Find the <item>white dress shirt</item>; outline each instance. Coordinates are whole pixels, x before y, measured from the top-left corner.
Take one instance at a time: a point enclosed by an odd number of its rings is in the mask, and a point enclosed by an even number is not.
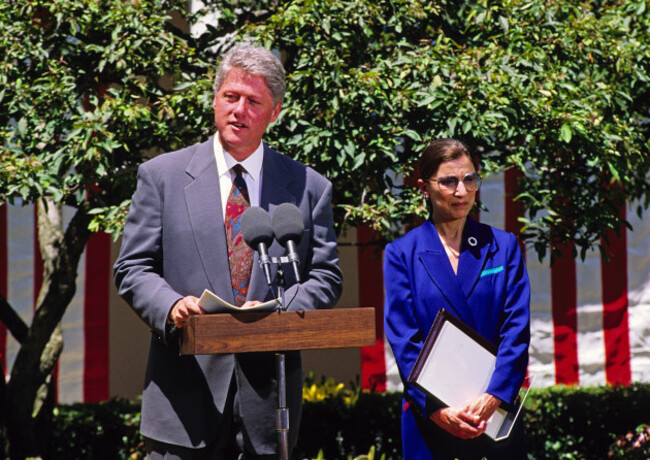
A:
[[[259,206],[262,186],[262,167],[264,151],[262,142],[251,155],[241,162],[238,162],[221,146],[218,133],[214,137],[214,151],[219,179],[219,183],[221,196],[222,216],[225,222],[227,200],[232,186],[235,175],[230,169],[237,164],[241,164],[246,171],[243,176],[247,186],[251,206]]]

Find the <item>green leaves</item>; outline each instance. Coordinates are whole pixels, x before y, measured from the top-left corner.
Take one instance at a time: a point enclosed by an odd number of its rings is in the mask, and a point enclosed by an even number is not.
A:
[[[34,201],[43,195],[79,208],[85,201],[102,208],[117,205],[132,194],[135,181],[135,167],[144,160],[143,152],[154,149],[167,150],[197,140],[205,131],[195,129],[189,137],[186,126],[196,121],[185,118],[183,111],[187,106],[200,107],[193,91],[185,91],[180,103],[170,83],[182,83],[186,77],[199,89],[206,86],[194,82],[208,67],[199,61],[180,31],[169,23],[168,9],[177,9],[184,5],[182,1],[146,0],[137,2],[61,1],[20,1],[0,4],[0,21],[2,28],[0,39],[0,65],[3,87],[0,117],[2,148],[0,155],[0,200],[18,197],[27,202]],[[191,74],[182,73],[181,68],[196,67]],[[197,122],[205,121],[205,117],[197,116]]]
[[[395,187],[387,177],[408,177],[407,170],[429,139],[445,136],[460,137],[478,150],[485,173],[496,173],[514,165],[524,171],[519,201],[527,211],[523,237],[534,243],[541,255],[551,242],[575,241],[581,254],[597,243],[607,229],[618,229],[622,223],[617,210],[627,201],[648,200],[649,147],[647,82],[649,59],[649,16],[639,1],[595,7],[593,3],[557,2],[507,2],[495,5],[480,1],[456,5],[446,1],[435,6],[413,0],[388,3],[357,1],[353,10],[348,2],[284,2],[272,20],[247,32],[262,37],[268,45],[285,51],[290,79],[287,115],[309,121],[309,129],[292,129],[290,135],[280,125],[270,133],[280,149],[310,164],[334,181],[339,224],[366,222],[390,240],[394,235],[396,221],[408,221],[413,213],[423,217],[425,207],[413,205],[409,187]],[[411,11],[423,11],[414,22]],[[344,41],[332,31],[351,38]],[[356,148],[347,147],[350,139]]]
[[[568,144],[571,142],[572,135],[573,135],[571,127],[567,124],[565,124],[561,126],[560,131],[560,136],[563,141]]]
[[[413,166],[429,139],[456,136],[473,146],[487,175],[515,166],[523,171],[518,200],[526,210],[523,236],[542,254],[551,242],[575,241],[580,253],[597,244],[608,229],[620,229],[619,206],[636,201],[645,209],[650,203],[650,155],[649,136],[650,14],[644,1],[594,3],[569,1],[435,2],[416,0],[312,0],[268,1],[206,0],[202,10],[183,17],[184,1],[145,0],[136,2],[20,1],[0,5],[1,37],[0,88],[2,150],[0,154],[0,195],[31,201],[44,194],[73,205],[89,199],[98,210],[93,226],[119,232],[120,205],[133,193],[136,167],[147,156],[202,140],[212,133],[211,84],[218,53],[229,44],[228,34],[250,39],[281,52],[287,72],[288,91],[279,120],[269,131],[266,140],[280,151],[312,166],[333,181],[337,226],[369,224],[388,240],[402,232],[399,224],[427,214],[414,188]],[[193,35],[175,27],[185,21],[190,25],[204,24]],[[207,21],[205,13],[219,11],[218,19]]]

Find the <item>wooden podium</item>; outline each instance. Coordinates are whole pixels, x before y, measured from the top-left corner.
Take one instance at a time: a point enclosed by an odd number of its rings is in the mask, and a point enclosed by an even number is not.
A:
[[[246,352],[277,351],[358,347],[375,345],[375,308],[337,308],[325,310],[289,311],[226,313],[190,316],[182,330],[180,353],[185,355],[193,354],[246,353]]]
[[[294,350],[340,348],[370,346],[375,344],[375,308],[348,308],[344,309],[289,311],[225,313],[190,316],[182,329],[180,353],[184,355],[259,352],[263,351],[276,352],[278,387],[278,408],[276,416],[276,428],[279,438],[280,460],[288,460],[289,411],[286,405],[285,370],[285,351]]]

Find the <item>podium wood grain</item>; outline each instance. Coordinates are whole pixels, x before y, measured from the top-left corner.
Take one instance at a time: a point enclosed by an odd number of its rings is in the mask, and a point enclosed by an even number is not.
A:
[[[375,345],[375,315],[374,308],[338,308],[326,310],[226,313],[191,316],[182,330],[180,353],[184,355],[201,354],[236,353],[358,347]]]

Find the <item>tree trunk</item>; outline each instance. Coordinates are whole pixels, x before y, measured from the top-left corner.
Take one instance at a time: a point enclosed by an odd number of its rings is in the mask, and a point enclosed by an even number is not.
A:
[[[37,420],[46,420],[52,417],[51,411],[46,410],[51,404],[44,404],[52,387],[48,382],[62,349],[62,338],[59,323],[75,292],[78,263],[90,234],[88,227],[90,219],[85,210],[79,208],[64,233],[61,215],[61,207],[44,198],[38,201],[38,223],[40,248],[44,264],[43,283],[37,302],[37,306],[31,326],[15,360],[6,390],[6,417],[11,459],[15,460],[42,455],[41,448],[36,432]]]

